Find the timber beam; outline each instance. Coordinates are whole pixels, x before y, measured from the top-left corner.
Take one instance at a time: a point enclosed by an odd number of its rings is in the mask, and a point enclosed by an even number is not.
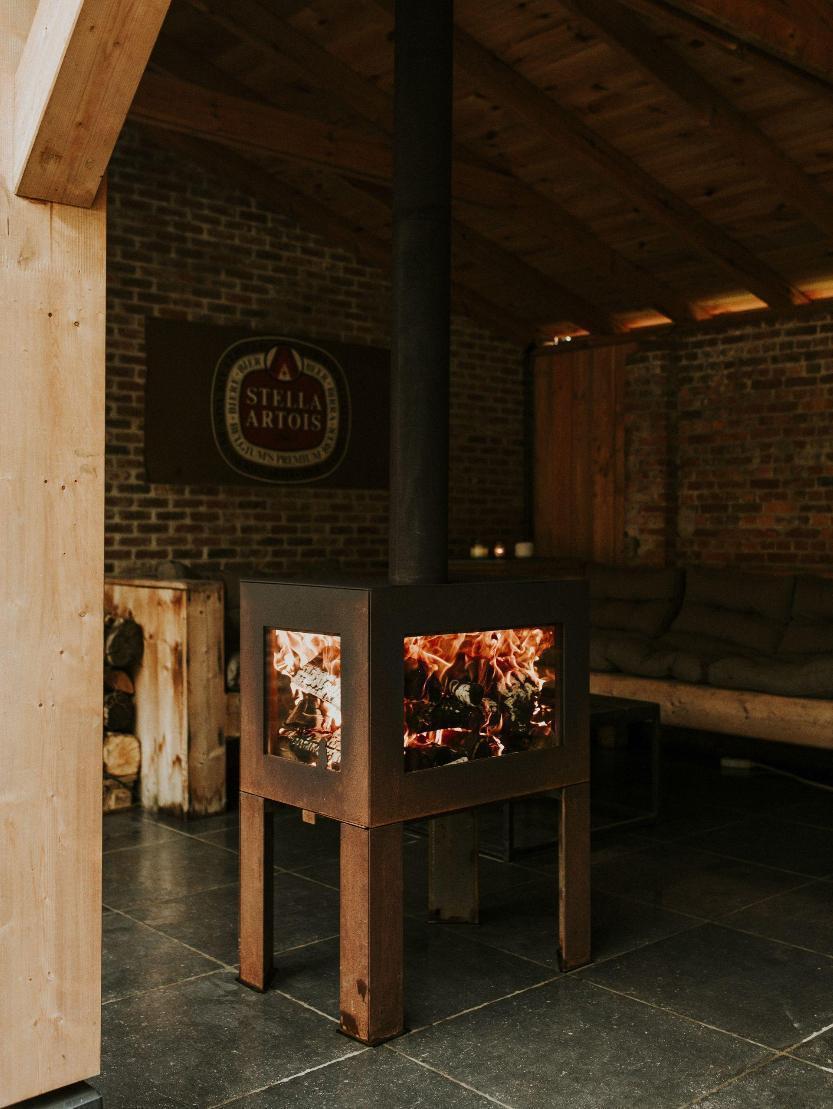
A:
[[[517,115],[534,131],[552,141],[567,147],[679,238],[683,239],[701,254],[719,262],[734,279],[768,305],[785,308],[808,299],[801,291],[793,288],[787,280],[716,225],[665,187],[637,164],[588,128],[576,114],[566,109],[462,30],[457,29],[455,36],[455,57],[459,66],[480,91]]]
[[[84,207],[91,207],[171,0],[167,0],[40,0],[15,76],[14,156],[13,175],[17,195]]]
[[[475,204],[514,209],[514,213],[560,249],[581,258],[583,262],[615,283],[628,297],[627,307],[654,307],[673,321],[695,319],[696,314],[687,299],[663,281],[605,244],[589,227],[545,194],[516,176],[492,166],[459,143],[454,146],[454,195]],[[232,11],[222,0],[188,0],[192,7],[266,58],[287,59],[300,67],[318,87],[325,90],[358,117],[372,124],[384,136],[392,134],[393,98],[324,47],[255,0],[238,0]],[[185,68],[169,65],[165,68],[181,77],[193,71],[185,57]],[[217,87],[228,88],[228,75],[219,70]]]
[[[645,73],[694,115],[700,124],[714,133],[724,144],[726,149],[743,164],[755,167],[763,179],[767,180],[792,207],[800,212],[828,237],[833,236],[833,197],[777,148],[770,138],[665,43],[640,19],[625,8],[608,0],[561,0],[562,4],[608,43],[625,53]]]

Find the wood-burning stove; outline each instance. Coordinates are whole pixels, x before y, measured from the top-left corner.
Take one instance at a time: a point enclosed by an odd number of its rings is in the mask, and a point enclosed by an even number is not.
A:
[[[241,583],[241,814],[244,858],[263,861],[243,875],[241,914],[241,979],[265,989],[271,972],[270,882],[267,798],[342,822],[342,1029],[365,1042],[376,1042],[402,1031],[401,943],[402,885],[401,838],[403,822],[558,788],[566,792],[561,844],[561,957],[570,967],[586,962],[585,834],[570,838],[570,819],[578,830],[586,819],[588,767],[587,718],[588,683],[586,586],[579,580],[395,586],[385,584],[333,585],[256,580]]]

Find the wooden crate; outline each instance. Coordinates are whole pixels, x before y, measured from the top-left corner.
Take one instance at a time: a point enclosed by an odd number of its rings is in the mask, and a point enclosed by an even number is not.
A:
[[[135,731],[141,745],[141,772],[140,797],[143,808],[194,816],[222,812],[226,802],[226,784],[223,622],[223,586],[221,582],[108,579],[105,584],[105,610],[132,616],[144,629],[144,655],[135,677],[136,720]]]

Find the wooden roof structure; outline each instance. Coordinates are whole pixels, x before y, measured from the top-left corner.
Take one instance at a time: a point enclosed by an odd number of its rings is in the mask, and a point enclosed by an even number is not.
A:
[[[583,0],[456,0],[454,226],[454,283],[457,306],[519,340],[588,332],[603,335],[764,307],[783,309],[833,295],[833,8],[817,0]],[[392,0],[174,0],[130,113],[160,141],[216,168],[224,177],[385,267],[389,261],[393,77]]]

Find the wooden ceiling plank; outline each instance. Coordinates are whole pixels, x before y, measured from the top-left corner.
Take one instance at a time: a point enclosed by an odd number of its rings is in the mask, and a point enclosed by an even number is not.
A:
[[[587,127],[576,114],[566,109],[462,30],[457,29],[455,36],[455,56],[457,63],[482,92],[512,111],[538,133],[552,141],[569,148],[647,212],[700,252],[718,261],[742,286],[773,307],[788,307],[807,300],[806,296],[745,247],[660,183],[633,161]]]
[[[682,58],[659,39],[643,21],[622,6],[609,0],[560,0],[563,6],[587,23],[610,44],[621,50],[647,74],[694,113],[700,123],[720,136],[727,148],[742,164],[754,166],[791,206],[799,210],[820,230],[829,236],[833,234],[833,197],[827,193],[807,174],[780,151],[773,141]]]
[[[623,309],[633,307],[641,296],[645,307],[654,307],[673,320],[695,319],[697,315],[687,299],[655,276],[610,248],[591,229],[549,198],[517,177],[472,159],[472,152],[458,145],[455,150],[454,178],[455,193],[475,203],[485,200],[507,206],[554,240],[554,244],[578,255],[618,285],[624,295]],[[233,10],[220,0],[188,0],[189,4],[229,32],[267,56],[289,59],[309,72],[310,78],[388,136],[393,126],[393,97],[327,50],[255,0],[237,0]]]
[[[808,73],[829,85],[833,84],[833,24],[830,17],[820,18],[824,7],[809,0],[790,0],[776,3],[766,0],[665,0],[663,5],[680,11],[729,36],[738,43],[750,46],[802,72]]]
[[[312,186],[301,189],[291,186],[273,174],[264,172],[264,167],[216,144],[179,133],[142,125],[155,143],[203,166],[225,183],[259,200],[267,209],[283,214],[289,214],[302,225],[332,241],[341,244],[364,261],[388,273],[391,265],[391,244],[378,234],[373,220],[356,219],[356,213],[369,214],[368,205],[351,203],[358,190],[344,182],[341,190],[343,202],[337,208],[317,197]],[[481,324],[524,346],[535,338],[539,328],[531,318],[524,320],[460,282],[452,282],[455,309],[463,312]]]
[[[15,154],[13,172],[17,195],[83,207],[91,207],[171,0],[40,0],[15,76],[14,141]]]

